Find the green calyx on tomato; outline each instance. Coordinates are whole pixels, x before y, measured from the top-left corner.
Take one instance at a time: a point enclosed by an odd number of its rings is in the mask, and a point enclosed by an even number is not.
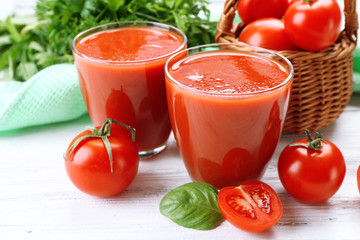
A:
[[[306,4],[311,4],[317,0],[303,0],[303,2],[308,3]]]
[[[287,192],[292,196],[299,201],[312,204],[326,201],[334,195],[341,186],[345,176],[346,170],[346,166],[344,158],[338,147],[330,141],[326,140],[326,144],[321,145],[321,142],[325,142],[320,134],[318,132],[314,140],[311,138],[310,134],[307,130],[306,133],[307,137],[295,141],[284,148],[279,157],[278,164],[278,172],[281,183]]]
[[[290,148],[292,146],[302,146],[312,150],[318,150],[322,149],[321,141],[322,143],[323,141],[326,145],[328,143],[324,140],[323,139],[323,135],[317,132],[316,131],[315,136],[313,140],[310,134],[310,132],[307,128],[305,131],[307,141],[308,142],[304,143],[297,142],[289,144]]]
[[[128,129],[131,133],[131,139],[134,143],[135,141],[135,129],[123,123],[110,118],[109,118],[104,121],[104,122],[100,129],[93,127],[88,128],[92,132],[88,134],[78,138],[67,150],[64,157],[65,161],[67,161],[69,156],[70,156],[80,143],[86,139],[93,138],[101,138],[107,151],[109,157],[111,172],[113,172],[113,156],[112,152],[111,145],[108,138],[109,137],[111,133],[112,125],[114,123],[118,124]]]
[[[132,182],[137,174],[139,163],[139,158],[138,149],[134,140],[135,134],[135,130],[128,126],[112,119],[107,119],[102,126],[96,126],[96,129],[86,130],[77,135],[71,142],[64,157],[65,168],[68,176],[74,185],[80,190],[85,193],[99,197],[108,197],[116,195],[124,191]]]

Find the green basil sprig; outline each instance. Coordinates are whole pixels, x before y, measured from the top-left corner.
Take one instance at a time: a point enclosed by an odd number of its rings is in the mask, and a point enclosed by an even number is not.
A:
[[[188,183],[174,189],[164,196],[160,203],[160,212],[165,216],[169,218],[176,223],[184,227],[202,230],[212,229],[219,225],[223,218],[218,206],[217,200],[218,190],[210,184],[198,182],[191,182],[193,183]]]

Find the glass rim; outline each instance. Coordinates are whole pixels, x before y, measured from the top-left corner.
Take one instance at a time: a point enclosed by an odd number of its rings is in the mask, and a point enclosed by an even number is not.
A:
[[[187,44],[188,40],[186,35],[179,29],[171,25],[166,24],[157,22],[149,21],[120,21],[116,22],[113,22],[100,25],[90,28],[79,33],[75,36],[72,42],[72,50],[78,55],[84,58],[101,63],[120,64],[125,64],[144,63],[161,59],[165,58],[172,55],[185,48]],[[175,50],[169,53],[156,57],[147,59],[127,61],[121,61],[107,60],[91,57],[84,54],[78,51],[76,47],[76,43],[79,38],[83,39],[84,38],[96,33],[107,30],[115,29],[125,27],[131,27],[134,26],[143,26],[155,28],[162,30],[169,31],[173,30],[177,34],[183,38],[182,44]]]
[[[240,43],[214,43],[210,44],[207,44],[196,46],[182,50],[174,54],[166,61],[165,66],[165,74],[170,80],[170,81],[179,86],[191,91],[200,93],[205,95],[218,96],[246,96],[258,94],[263,93],[270,92],[288,84],[294,76],[294,71],[292,63],[288,59],[282,55],[274,51],[262,48]],[[290,68],[287,78],[279,84],[273,87],[265,89],[255,91],[251,92],[237,93],[215,93],[209,92],[191,87],[181,83],[172,77],[168,70],[169,64],[171,61],[179,55],[185,52],[197,49],[214,47],[218,47],[220,46],[237,46],[242,47],[253,48],[254,50],[258,50],[262,52],[265,52],[276,55],[286,62],[286,63]],[[262,56],[260,53],[255,52],[251,54]],[[202,53],[201,51],[197,53]],[[191,56],[190,54],[186,56]],[[279,64],[283,65],[281,62]],[[218,51],[218,49],[214,51]]]

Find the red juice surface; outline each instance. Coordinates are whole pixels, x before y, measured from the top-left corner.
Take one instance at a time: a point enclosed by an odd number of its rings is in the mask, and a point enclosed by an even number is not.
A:
[[[80,85],[83,97],[91,119],[94,125],[101,125],[106,118],[112,118],[134,127],[136,131],[136,141],[139,151],[147,151],[158,147],[166,143],[171,130],[166,101],[164,78],[164,65],[170,53],[183,49],[184,38],[172,32],[150,27],[124,27],[98,32],[84,38],[76,44],[76,50],[86,56],[84,57],[74,51],[74,58],[79,74]]]
[[[238,185],[242,182],[249,179],[256,179],[261,177],[276,147],[285,117],[290,93],[291,81],[279,87],[289,75],[286,69],[276,61],[259,56],[237,52],[225,52],[217,51],[191,55],[168,66],[169,75],[179,83],[174,83],[167,77],[166,84],[170,117],[175,137],[182,156],[190,176],[193,180],[207,182],[219,188],[231,185]]]
[[[181,46],[182,42],[177,35],[163,30],[144,27],[129,27],[103,31],[92,35],[82,40],[76,47],[80,53],[93,58],[112,61],[125,61],[125,62],[146,60],[162,56],[175,51]]]

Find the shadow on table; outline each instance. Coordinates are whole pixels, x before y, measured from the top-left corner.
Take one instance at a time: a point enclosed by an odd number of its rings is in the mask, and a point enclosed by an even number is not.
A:
[[[121,200],[127,201],[131,199],[135,201],[145,201],[157,199],[159,201],[168,192],[172,189],[178,187],[179,183],[183,182],[183,184],[191,182],[181,158],[174,138],[171,136],[167,144],[167,147],[159,154],[150,158],[144,159],[140,159],[139,169],[136,177],[129,187],[122,193],[116,197],[116,200],[123,201]]]
[[[305,227],[309,227],[315,223],[333,222],[333,223],[346,221],[353,216],[356,220],[360,215],[360,197],[356,196],[355,198],[348,198],[348,197],[339,199],[339,196],[334,196],[325,202],[313,204],[308,204],[300,202],[295,199],[284,190],[278,192],[279,196],[281,199],[283,206],[283,215],[280,221],[277,226],[281,228],[298,227],[302,226]],[[334,212],[340,212],[343,214],[334,214]],[[357,212],[359,216],[355,216]]]

